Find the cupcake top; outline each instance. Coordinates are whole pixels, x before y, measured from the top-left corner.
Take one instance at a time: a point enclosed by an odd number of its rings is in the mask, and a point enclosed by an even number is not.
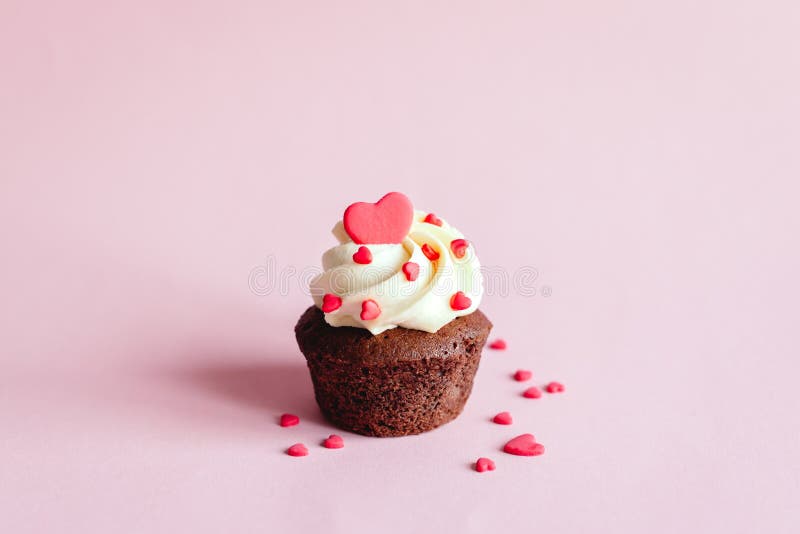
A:
[[[364,328],[374,335],[397,326],[434,333],[455,318],[469,314],[477,309],[483,294],[483,284],[480,265],[471,243],[456,229],[432,213],[416,211],[408,198],[401,193],[391,192],[374,204],[360,202],[350,205],[332,231],[339,244],[325,252],[322,258],[323,272],[311,281],[310,288],[315,304],[324,312],[326,322],[334,327],[345,326]]]

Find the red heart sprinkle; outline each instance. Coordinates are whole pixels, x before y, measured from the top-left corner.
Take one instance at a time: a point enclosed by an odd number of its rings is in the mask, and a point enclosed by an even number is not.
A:
[[[402,270],[407,280],[412,282],[416,280],[419,274],[419,265],[414,262],[407,262],[402,266]]]
[[[323,441],[323,447],[330,449],[339,449],[344,447],[344,442],[342,437],[338,435],[332,434],[328,438]]]
[[[551,382],[546,385],[545,390],[549,393],[559,393],[564,391],[565,389],[564,385],[558,382]]]
[[[517,370],[514,374],[513,376],[516,381],[526,381],[532,378],[532,372],[528,370]]]
[[[493,423],[504,425],[509,425],[513,423],[512,415],[508,412],[502,412],[493,417]]]
[[[423,222],[435,225],[441,227],[443,223],[442,222],[435,214],[431,213],[430,213],[424,218]]]
[[[439,259],[440,255],[434,248],[426,243],[422,245],[421,249],[424,255],[431,261],[435,261]]]
[[[368,299],[362,302],[362,310],[360,316],[361,320],[367,321],[372,320],[376,318],[380,315],[381,311],[380,307],[373,299]]]
[[[329,313],[334,311],[340,308],[342,303],[341,298],[333,294],[325,294],[323,297],[322,311],[325,313]]]
[[[534,436],[531,434],[522,434],[507,442],[503,449],[504,452],[514,455],[525,456],[537,456],[544,453],[544,447],[541,443],[536,443]]]
[[[288,427],[297,425],[300,421],[299,417],[293,414],[286,413],[281,415],[280,420],[280,426],[284,427]]]
[[[478,472],[492,471],[495,470],[495,464],[490,458],[480,457],[476,462],[475,466],[475,470]]]
[[[527,389],[522,393],[523,397],[533,399],[537,399],[541,397],[542,393],[539,388],[534,386]]]
[[[451,297],[450,301],[450,305],[453,310],[459,311],[467,309],[471,306],[472,302],[470,298],[466,296],[462,291],[458,291]]]
[[[489,344],[489,348],[496,350],[504,350],[507,348],[507,344],[505,340],[501,339],[496,339]]]
[[[288,455],[295,457],[307,456],[309,453],[308,449],[305,445],[301,443],[297,443],[289,447],[286,451]]]
[[[364,246],[360,246],[356,253],[354,253],[352,257],[354,262],[360,264],[370,264],[372,261],[372,254],[368,247]]]
[[[466,254],[469,244],[468,240],[462,239],[456,239],[451,242],[450,246],[453,253],[456,258],[463,258]]]
[[[343,224],[346,232],[356,244],[394,244],[401,243],[406,237],[413,222],[414,212],[411,201],[402,193],[390,192],[375,203],[358,202],[350,205],[345,211],[343,217]]]

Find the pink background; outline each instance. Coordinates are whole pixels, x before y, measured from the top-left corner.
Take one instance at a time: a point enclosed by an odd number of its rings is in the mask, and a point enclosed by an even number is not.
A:
[[[793,1],[417,2],[51,2],[8,0],[0,3],[0,509],[1,532],[490,532],[797,532],[800,516],[800,395],[798,391],[798,177],[800,173],[800,7]],[[344,433],[346,449],[330,452],[317,444],[334,430],[320,418],[291,328],[309,301],[295,275],[287,290],[259,296],[249,289],[249,274],[271,256],[279,269],[318,266],[321,253],[334,242],[329,230],[347,204],[396,189],[453,222],[476,243],[483,263],[513,272],[535,266],[537,295],[489,295],[482,306],[511,350],[485,353],[472,399],[459,420],[425,436],[377,440]],[[508,375],[520,367],[534,370],[536,383],[561,379],[568,392],[531,402]],[[507,438],[530,431],[548,448],[541,458],[516,458],[498,451]],[[496,459],[497,471],[478,475],[468,467],[480,455]],[[282,451],[297,440],[310,445],[311,456],[295,460]],[[282,430],[275,419],[283,410],[300,414],[302,425]],[[517,417],[510,429],[487,422],[502,409]]]

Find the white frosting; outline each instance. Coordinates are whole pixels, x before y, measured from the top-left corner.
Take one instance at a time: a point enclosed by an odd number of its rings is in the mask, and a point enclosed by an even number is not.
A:
[[[434,333],[456,317],[470,314],[478,308],[483,294],[483,282],[478,260],[471,242],[463,258],[457,258],[451,249],[451,241],[465,238],[459,231],[442,220],[442,226],[422,222],[427,213],[416,211],[411,229],[402,244],[366,244],[372,254],[372,263],[364,265],[354,262],[353,255],[361,246],[353,242],[345,231],[342,222],[337,223],[332,232],[341,243],[325,252],[322,259],[324,272],[311,281],[310,288],[315,304],[321,308],[324,294],[333,294],[342,299],[341,307],[325,315],[326,322],[333,326],[348,326],[365,328],[374,335],[397,326]],[[360,318],[363,302],[372,298],[382,310],[377,318],[365,321]],[[471,305],[465,310],[452,310],[451,298],[459,290],[471,299]],[[401,267],[408,261],[419,264],[419,276],[413,281],[408,281]],[[432,261],[428,259],[420,247],[426,243],[439,253],[439,259]]]

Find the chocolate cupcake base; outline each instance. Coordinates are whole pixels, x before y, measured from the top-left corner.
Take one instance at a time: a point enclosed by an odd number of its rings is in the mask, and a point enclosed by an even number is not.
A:
[[[374,336],[366,330],[352,327],[332,327],[325,322],[323,313],[312,305],[301,317],[295,328],[296,338],[309,367],[317,402],[325,417],[340,428],[365,435],[383,437],[417,434],[433,429],[452,420],[460,414],[471,391],[483,346],[493,325],[480,310],[455,319],[434,333],[402,328],[396,328]]]

